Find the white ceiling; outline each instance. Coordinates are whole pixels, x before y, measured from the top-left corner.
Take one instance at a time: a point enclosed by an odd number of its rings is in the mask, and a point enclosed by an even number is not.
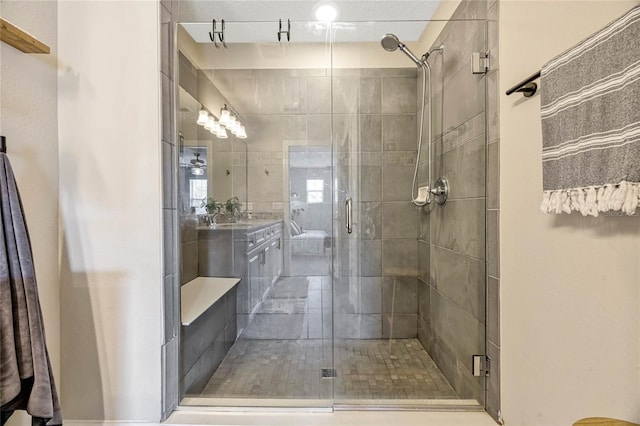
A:
[[[225,20],[225,40],[228,44],[237,43],[257,43],[277,42],[278,20],[283,19],[285,28],[287,18],[292,21],[291,42],[310,42],[321,43],[330,41],[337,42],[366,42],[379,41],[382,35],[389,32],[395,33],[403,41],[417,41],[429,21],[438,7],[440,0],[424,0],[420,1],[400,0],[346,0],[330,1],[338,10],[338,17],[332,25],[315,22],[314,10],[320,4],[328,3],[324,0],[318,1],[297,0],[281,1],[266,0],[260,1],[228,0],[230,1],[193,1],[183,2],[181,13],[184,28],[197,43],[210,43],[209,33],[212,29],[211,19]]]

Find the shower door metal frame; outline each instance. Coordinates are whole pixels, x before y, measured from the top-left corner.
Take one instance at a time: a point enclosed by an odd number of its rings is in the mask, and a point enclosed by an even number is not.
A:
[[[218,411],[261,411],[268,407],[272,407],[277,410],[315,412],[323,412],[335,410],[366,409],[395,409],[399,410],[408,409],[415,409],[439,411],[467,411],[473,411],[482,410],[482,406],[465,400],[439,400],[423,401],[417,404],[410,401],[404,402],[400,400],[392,402],[372,400],[352,401],[341,402],[336,396],[334,388],[329,405],[315,405],[309,400],[255,400],[245,399],[246,404],[239,405],[237,400],[227,406],[216,406],[211,409]],[[337,236],[338,229],[347,230],[345,222],[341,223],[340,211],[347,212],[344,208],[346,200],[338,197],[338,186],[337,165],[334,161],[332,168],[334,187],[333,195],[336,206],[333,211],[332,259],[332,269],[341,266],[335,262],[337,255],[336,245],[339,240]],[[336,113],[333,108],[334,104],[334,94],[333,79],[334,75],[333,56],[333,39],[330,44],[332,63],[330,68],[331,86],[331,98],[332,108],[331,112],[332,150],[332,158],[336,159],[335,121]],[[336,313],[335,294],[335,284],[332,279],[331,290],[334,301],[332,308],[333,326],[334,334],[331,339],[335,348],[335,317]],[[356,213],[356,217],[350,224],[357,234],[359,221]],[[177,33],[174,26],[174,56],[177,51]],[[167,375],[171,368],[163,364],[165,368],[163,374]],[[332,368],[336,370],[335,358]],[[179,69],[174,63],[174,70]],[[176,301],[179,307],[179,300]]]

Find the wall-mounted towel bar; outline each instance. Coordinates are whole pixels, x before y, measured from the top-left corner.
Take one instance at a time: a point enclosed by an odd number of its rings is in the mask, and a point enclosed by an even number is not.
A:
[[[540,77],[541,74],[539,70],[538,72],[532,75],[506,91],[506,95],[510,95],[515,92],[521,92],[526,97],[531,97],[536,93],[538,86],[534,81]]]

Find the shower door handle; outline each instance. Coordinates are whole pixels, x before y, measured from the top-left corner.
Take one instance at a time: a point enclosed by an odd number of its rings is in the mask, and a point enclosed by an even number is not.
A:
[[[350,196],[346,201],[345,205],[346,213],[346,222],[345,224],[348,234],[352,234],[352,199]]]

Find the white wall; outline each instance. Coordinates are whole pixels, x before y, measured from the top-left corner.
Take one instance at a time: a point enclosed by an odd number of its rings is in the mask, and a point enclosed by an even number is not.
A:
[[[48,349],[55,378],[60,388],[60,302],[58,282],[58,265],[56,256],[58,240],[58,175],[57,96],[56,71],[57,39],[56,3],[31,1],[1,1],[0,13],[2,17],[32,34],[51,48],[51,55],[25,54],[4,43],[0,43],[0,125],[1,133],[8,137],[8,154],[20,191],[31,240],[40,300],[44,321]],[[24,412],[17,412],[9,424],[32,424]]]
[[[61,247],[62,403],[65,419],[118,419],[158,421],[161,411],[161,333],[162,237],[161,200],[159,30],[158,1],[64,1],[59,3],[58,28],[60,71],[58,86],[59,95],[60,195]]]
[[[500,230],[501,240],[502,412],[507,425],[568,425],[581,418],[589,416],[609,416],[640,422],[640,218],[584,218],[578,215],[547,216],[538,211],[542,192],[540,106],[539,94],[528,100],[517,94],[507,97],[503,94],[509,87],[538,70],[544,63],[625,12],[638,1],[514,1],[501,1],[500,10],[501,128],[500,179],[501,191]]]

